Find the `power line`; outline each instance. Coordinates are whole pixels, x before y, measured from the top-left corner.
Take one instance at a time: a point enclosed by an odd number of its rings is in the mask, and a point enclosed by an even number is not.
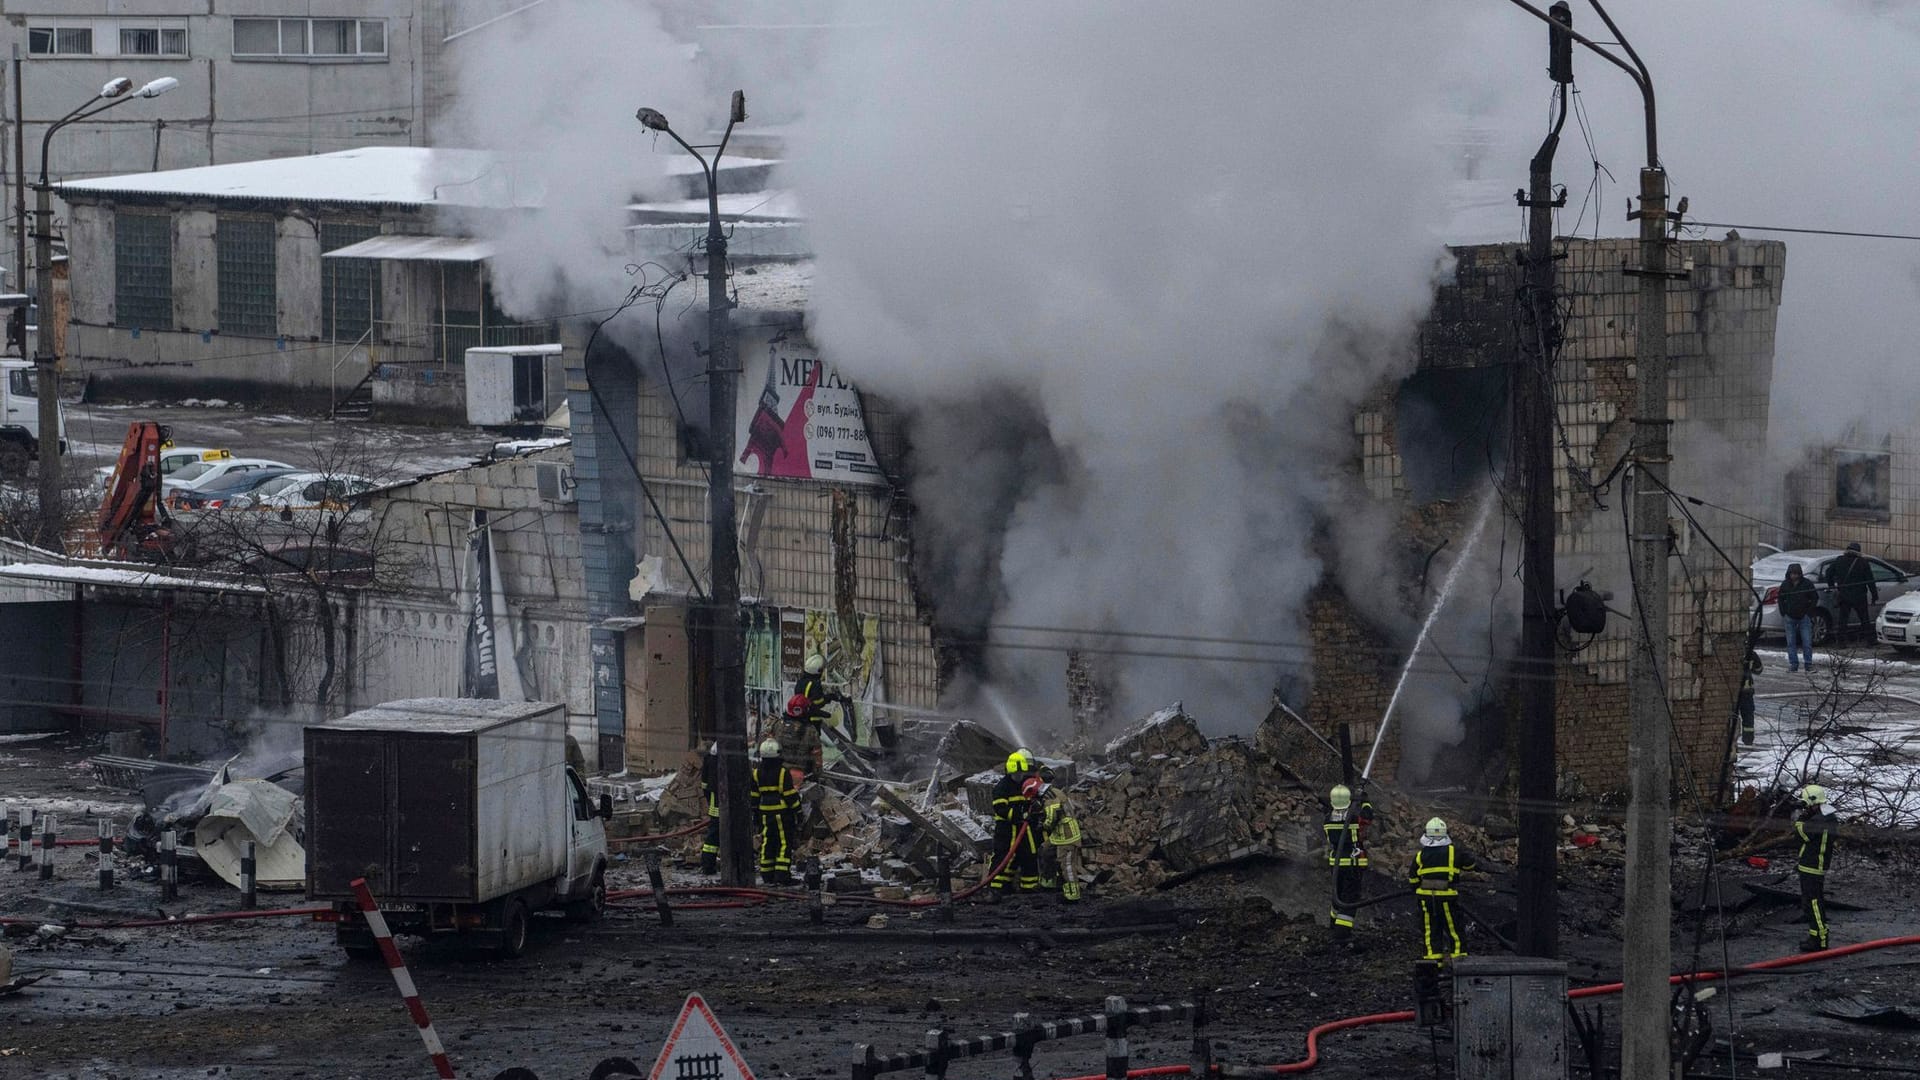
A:
[[[1688,221],[1685,225],[1701,228],[1723,228],[1761,232],[1775,232],[1814,235],[1920,241],[1920,235],[1812,228],[1720,223],[1700,221]]]

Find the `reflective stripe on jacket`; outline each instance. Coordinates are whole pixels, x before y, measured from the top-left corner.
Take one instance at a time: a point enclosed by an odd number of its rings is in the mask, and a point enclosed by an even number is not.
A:
[[[1477,868],[1477,862],[1472,855],[1450,842],[1444,845],[1424,846],[1417,850],[1408,878],[1408,884],[1414,886],[1417,895],[1451,897],[1457,895],[1455,883],[1463,871]]]
[[[1829,869],[1832,846],[1831,824],[1826,813],[1817,811],[1794,823],[1794,830],[1801,840],[1798,862],[1798,871],[1823,876]]]

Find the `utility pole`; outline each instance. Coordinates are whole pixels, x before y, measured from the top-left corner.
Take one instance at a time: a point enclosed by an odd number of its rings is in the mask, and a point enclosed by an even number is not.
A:
[[[24,137],[23,70],[19,44],[15,43],[12,48],[13,86],[13,150],[15,177],[15,291],[24,291],[27,269],[26,168],[24,157]],[[26,357],[26,330],[27,312],[24,305],[13,314],[8,336],[19,343],[21,359]]]
[[[1636,348],[1636,396],[1630,480],[1629,556],[1634,594],[1635,645],[1629,660],[1629,779],[1622,1021],[1622,1080],[1671,1080],[1671,783],[1670,716],[1667,692],[1669,633],[1667,476],[1669,467],[1666,281],[1676,275],[1667,267],[1667,179],[1659,161],[1656,97],[1648,69],[1599,0],[1588,0],[1628,58],[1624,60],[1571,29],[1559,31],[1630,75],[1643,96],[1646,163],[1640,174],[1640,209],[1629,215],[1640,222],[1640,266],[1625,273],[1639,277]],[[1526,0],[1509,2],[1551,25],[1556,20]]]
[[[739,557],[733,481],[738,367],[727,286],[728,241],[720,220],[717,201],[717,169],[734,125],[746,119],[744,92],[736,90],[731,97],[729,123],[710,163],[674,131],[659,111],[642,107],[635,116],[648,129],[665,132],[700,161],[707,181],[709,228],[706,240],[709,337],[707,374],[709,385],[708,473],[711,578],[707,616],[710,704],[704,742],[717,743],[721,751],[717,796],[720,808],[720,874],[725,885],[750,885],[754,880],[745,698],[743,626],[740,613]]]
[[[1520,483],[1523,591],[1518,734],[1518,952],[1547,959],[1557,955],[1557,811],[1556,716],[1555,489],[1553,463],[1553,361],[1562,338],[1557,306],[1552,214],[1566,199],[1552,197],[1552,166],[1568,108],[1568,86],[1572,81],[1571,11],[1564,1],[1551,6],[1549,77],[1558,85],[1556,121],[1530,162],[1529,187],[1517,197],[1530,216],[1520,363],[1515,365],[1509,382],[1512,408],[1510,476]]]

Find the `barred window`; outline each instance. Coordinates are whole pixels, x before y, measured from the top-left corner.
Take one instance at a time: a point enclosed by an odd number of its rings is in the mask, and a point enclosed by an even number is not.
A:
[[[116,326],[171,330],[174,326],[172,303],[172,220],[170,215],[119,211],[115,215],[115,281]]]
[[[218,325],[222,333],[262,336],[272,336],[277,332],[276,289],[275,224],[270,220],[221,216],[217,222],[216,245],[218,268]]]
[[[322,258],[322,337],[330,341],[351,342],[361,337],[381,317],[380,274],[378,260],[362,259]],[[379,235],[379,226],[366,224],[323,222],[320,231],[322,253],[335,250]]]

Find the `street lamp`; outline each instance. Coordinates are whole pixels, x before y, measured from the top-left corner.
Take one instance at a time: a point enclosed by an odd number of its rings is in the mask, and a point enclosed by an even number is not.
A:
[[[731,96],[729,121],[710,161],[671,128],[665,115],[653,108],[639,108],[635,117],[646,129],[667,134],[700,163],[707,187],[709,219],[706,239],[709,331],[708,374],[709,396],[708,470],[710,534],[710,584],[708,618],[711,700],[701,744],[718,743],[722,751],[717,796],[721,807],[720,868],[723,882],[730,885],[751,884],[753,866],[750,841],[743,648],[740,620],[739,561],[733,485],[733,459],[738,368],[726,286],[728,242],[718,212],[717,168],[735,125],[746,120],[744,91],[735,90]]]
[[[131,79],[119,76],[104,84],[99,93],[49,125],[43,137],[39,179],[36,189],[34,232],[37,277],[35,302],[39,305],[39,329],[36,335],[34,361],[37,381],[39,482],[41,533],[37,542],[50,548],[58,539],[54,511],[60,500],[60,454],[65,451],[60,437],[57,376],[58,357],[54,354],[51,328],[52,306],[52,217],[49,175],[49,149],[52,136],[66,125],[88,119],[132,100],[155,98],[180,86],[177,78],[161,76],[136,89]]]

